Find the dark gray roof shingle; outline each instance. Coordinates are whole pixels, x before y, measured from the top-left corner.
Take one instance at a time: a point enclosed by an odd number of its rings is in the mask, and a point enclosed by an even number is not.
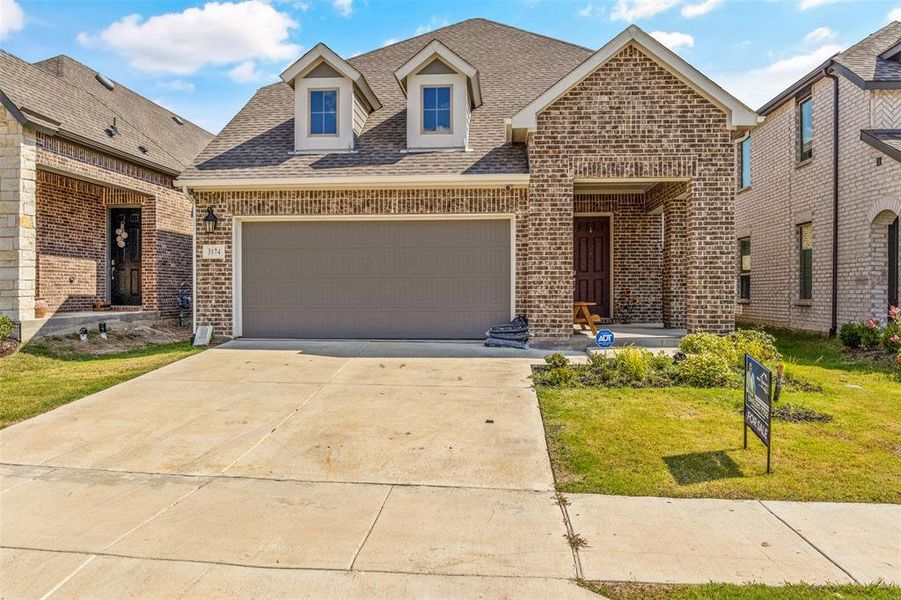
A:
[[[181,176],[185,179],[321,177],[379,175],[510,174],[528,172],[525,148],[505,141],[504,119],[510,117],[592,54],[589,49],[483,19],[471,19],[349,59],[351,65],[362,72],[384,107],[369,115],[353,154],[291,155],[294,145],[294,92],[286,83],[277,83],[261,88]],[[406,100],[393,72],[433,39],[437,39],[479,70],[484,105],[471,112],[469,152],[406,153]]]
[[[887,60],[880,57],[885,51],[901,42],[901,21],[894,21],[836,56],[835,61],[850,71],[865,82],[890,81],[901,81],[901,63],[897,59]]]
[[[182,118],[184,125],[176,123],[171,112],[117,83],[111,92],[95,79],[95,71],[69,57],[61,56],[31,64],[0,49],[0,90],[10,104],[32,123],[54,131],[102,151],[108,152],[173,173],[180,173],[214,136],[210,133]],[[114,121],[119,134],[111,137],[105,133]],[[146,153],[139,151],[139,146],[146,148]]]

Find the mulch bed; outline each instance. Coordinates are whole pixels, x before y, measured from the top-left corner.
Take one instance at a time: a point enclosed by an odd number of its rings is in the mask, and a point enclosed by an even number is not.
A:
[[[0,341],[0,358],[13,353],[15,352],[19,345],[18,341],[11,339]]]

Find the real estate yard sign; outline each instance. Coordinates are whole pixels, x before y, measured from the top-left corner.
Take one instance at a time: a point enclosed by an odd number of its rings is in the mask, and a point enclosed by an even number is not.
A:
[[[767,473],[771,472],[771,450],[772,374],[770,370],[746,353],[745,360],[744,424],[744,448],[747,448],[748,429],[749,427],[767,447]]]

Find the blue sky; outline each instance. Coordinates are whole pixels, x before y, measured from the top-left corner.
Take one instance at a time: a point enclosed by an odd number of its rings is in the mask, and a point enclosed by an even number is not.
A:
[[[277,73],[321,40],[346,58],[468,17],[483,17],[597,49],[633,21],[654,35],[754,109],[832,54],[901,16],[901,0],[459,0],[451,3],[404,0],[238,0],[213,2],[164,0],[0,0],[0,47],[31,62],[65,53],[216,133],[233,116],[258,87],[277,80]]]

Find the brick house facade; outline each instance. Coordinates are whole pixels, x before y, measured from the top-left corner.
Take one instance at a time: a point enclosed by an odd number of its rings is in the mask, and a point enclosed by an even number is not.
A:
[[[243,335],[237,290],[244,284],[237,223],[269,220],[350,219],[505,215],[512,219],[514,313],[528,316],[533,334],[546,339],[571,336],[574,293],[574,219],[584,214],[609,218],[611,305],[628,291],[637,299],[634,320],[690,330],[730,331],[734,325],[734,252],[732,135],[756,121],[756,115],[633,26],[596,53],[477,18],[346,61],[325,53],[318,59],[352,79],[362,74],[383,107],[370,113],[351,154],[321,154],[293,149],[295,69],[285,83],[263,88],[178,180],[189,188],[197,205],[197,323],[212,325],[217,336]],[[460,151],[422,152],[409,149],[401,127],[408,102],[391,71],[429,43],[429,38],[456,52],[481,75],[483,105],[473,107],[469,129],[470,147]],[[554,84],[582,67],[588,71],[538,110],[535,126],[517,126],[517,116]],[[556,55],[559,65],[536,70],[519,63],[510,48],[546,57]],[[521,98],[498,95],[498,86],[530,75],[537,79]],[[203,216],[210,207],[218,218],[215,231],[204,231]],[[204,258],[204,247],[223,247],[223,257]],[[450,66],[455,57],[436,55]]]
[[[901,129],[901,65],[886,68],[895,74],[880,78],[877,89],[857,74],[866,58],[875,65],[881,54],[901,40],[901,23],[892,23],[826,63],[761,109],[766,121],[751,131],[750,185],[743,188],[739,179],[736,197],[736,239],[751,243],[750,298],[738,298],[737,317],[740,321],[826,333],[845,322],[884,318],[889,304],[890,261],[888,256],[890,227],[901,214],[901,154],[889,146],[865,142],[868,132],[890,136]],[[836,324],[832,320],[834,85],[838,85],[838,241]],[[809,223],[812,233],[811,298],[800,298],[799,226]],[[812,104],[812,158],[799,160],[799,102],[809,98]],[[739,173],[741,168],[740,145],[734,154]],[[895,275],[895,298],[901,288]],[[834,74],[837,84],[823,73]]]
[[[140,211],[140,238],[128,241],[139,246],[140,264],[139,303],[127,309],[145,311],[156,318],[173,316],[179,312],[174,301],[181,285],[192,280],[193,205],[183,192],[172,185],[179,168],[175,157],[167,154],[163,165],[145,159],[156,149],[140,130],[130,127],[128,108],[152,117],[165,110],[118,86],[117,98],[104,99],[101,94],[115,90],[84,88],[88,84],[101,85],[92,75],[82,82],[87,67],[64,57],[53,59],[53,71],[2,53],[0,64],[4,77],[0,91],[7,100],[0,116],[0,153],[3,197],[0,203],[0,312],[26,324],[35,318],[35,300],[46,302],[48,315],[92,311],[96,301],[110,301],[110,209],[128,206]],[[112,137],[90,119],[93,115],[119,125]],[[70,104],[41,106],[49,96],[66,92]],[[80,100],[92,104],[97,115],[73,113]],[[189,124],[196,139],[193,152],[211,136]],[[103,137],[122,144],[141,157],[132,159],[124,148],[104,145]],[[35,122],[38,107],[49,122]],[[84,141],[91,130],[97,141]],[[138,141],[147,152],[138,150]]]

